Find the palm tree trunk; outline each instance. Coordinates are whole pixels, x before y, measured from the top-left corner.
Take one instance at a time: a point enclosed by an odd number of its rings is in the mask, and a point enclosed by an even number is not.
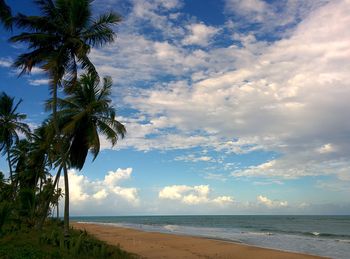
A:
[[[61,164],[62,164],[64,172],[65,197],[64,212],[64,234],[65,236],[69,236],[69,185],[67,168],[66,163],[65,154],[61,144],[60,143],[60,139],[61,139],[57,116],[57,90],[59,82],[58,78],[54,78],[53,83],[54,83],[53,92],[53,121],[55,129],[55,134],[58,140],[59,145],[58,147],[60,154],[62,162]]]
[[[7,159],[10,173],[10,177],[11,183],[13,190],[13,192],[11,196],[13,197],[11,197],[14,201],[16,196],[17,182],[15,185],[13,182],[13,173],[11,161],[10,156],[10,146],[9,142],[6,143],[7,155]]]
[[[10,158],[10,145],[7,141],[6,145],[7,157],[7,158],[10,174],[10,178],[12,184],[13,182],[13,173],[12,166]]]
[[[41,221],[39,222],[38,227],[40,229],[41,229],[44,223],[46,218],[47,218],[49,208],[51,200],[52,199],[48,198],[45,205],[44,210]],[[59,179],[61,174],[62,166],[60,166],[55,178],[51,191],[51,192],[49,196],[51,197],[53,195],[55,187],[58,182],[58,178]]]
[[[65,196],[64,213],[64,234],[65,236],[69,236],[69,188],[68,173],[66,165],[64,165],[64,178],[65,192]]]
[[[57,196],[57,221],[59,218],[59,196]],[[59,181],[58,179],[57,186],[57,194],[59,190]]]

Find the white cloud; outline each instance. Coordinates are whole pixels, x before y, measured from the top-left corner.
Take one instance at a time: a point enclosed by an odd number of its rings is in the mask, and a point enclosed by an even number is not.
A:
[[[254,180],[253,185],[259,186],[270,185],[283,185],[284,183],[284,182],[277,180],[269,180],[265,181],[255,181]]]
[[[13,62],[12,61],[11,59],[7,58],[0,58],[0,67],[4,67],[7,68],[11,67]]]
[[[188,194],[183,197],[182,202],[189,205],[194,205],[208,202],[207,197],[193,194]]]
[[[34,75],[45,74],[46,72],[40,68],[36,67],[33,67],[30,73],[30,74]]]
[[[98,200],[102,200],[106,198],[107,198],[108,194],[106,190],[104,189],[102,189],[100,190],[94,194],[93,193],[93,198],[97,199]]]
[[[135,31],[135,28],[147,28],[149,25],[154,31],[155,29],[158,36],[162,35],[166,38],[172,37],[175,35],[183,35],[183,29],[176,26],[170,17],[177,19],[178,17],[177,9],[182,6],[182,1],[172,0],[167,1],[161,0],[133,0],[132,11],[124,22],[124,23],[129,25],[127,29],[129,33]],[[169,13],[165,14],[164,12]]]
[[[189,31],[189,35],[186,36],[181,42],[185,45],[194,45],[205,46],[209,45],[213,37],[218,33],[219,29],[216,28],[212,26],[208,26],[202,23],[196,23],[198,24],[193,24],[186,26],[187,30]]]
[[[288,30],[295,25],[301,20],[305,19],[308,15],[318,8],[330,2],[329,0],[310,1],[298,0],[283,0],[272,3],[262,0],[225,0],[225,10],[227,14],[235,14],[231,18],[235,20],[234,26],[240,28],[247,28],[255,33],[264,33],[273,32],[275,36],[279,36],[279,34],[285,35],[289,34]],[[251,27],[252,23],[258,24],[258,26]]]
[[[322,154],[334,152],[335,151],[335,147],[330,143],[328,143],[317,149],[318,152]]]
[[[102,215],[106,213],[124,213],[123,210],[127,209],[131,211],[139,205],[140,201],[138,191],[138,189],[133,187],[124,187],[120,186],[120,181],[130,179],[132,171],[132,168],[121,169],[119,167],[115,172],[111,171],[106,174],[104,180],[92,180],[75,170],[69,170],[68,174],[69,178],[70,197],[71,211],[73,215]],[[59,184],[64,193],[64,179],[62,175]],[[61,199],[61,204],[63,204],[63,199]]]
[[[167,186],[160,190],[158,196],[161,199],[165,199],[176,200],[188,205],[194,205],[211,203],[223,205],[231,204],[233,202],[233,198],[230,196],[221,196],[214,198],[210,198],[210,190],[209,185],[188,186],[186,185],[174,185],[170,186]]]
[[[350,182],[350,166],[348,167],[343,167],[341,171],[340,169],[337,175],[337,178],[342,181],[346,181]]]
[[[234,199],[230,196],[220,196],[218,197],[214,199],[213,198],[213,202],[223,205],[233,203],[234,201]]]
[[[181,7],[182,5],[182,1],[180,0],[155,0],[156,4],[158,4],[162,7],[168,10],[169,10]]]
[[[124,188],[117,186],[116,185],[113,189],[113,192],[121,197],[122,197],[132,204],[136,205],[139,203],[138,192],[136,188]]]
[[[130,178],[132,173],[132,168],[128,168],[124,169],[118,168],[115,172],[111,171],[108,172],[104,179],[104,183],[109,186],[114,186],[119,183],[119,181]]]
[[[325,181],[326,180],[318,180],[316,184],[316,187],[327,191],[336,192],[346,193],[346,195],[348,195],[347,193],[350,193],[350,181],[349,172],[345,180],[341,179],[339,180],[337,179]]]
[[[162,189],[159,193],[159,198],[163,199],[180,200],[182,197],[182,193],[186,192],[192,189],[191,187],[184,185],[174,185],[172,186],[167,186]]]
[[[281,201],[271,200],[265,196],[261,195],[260,195],[256,197],[258,202],[259,203],[270,208],[286,207],[288,206],[288,202],[286,201]]]
[[[233,12],[242,16],[255,17],[256,21],[262,21],[264,17],[268,12],[269,14],[269,7],[267,3],[262,0],[226,0],[226,10]]]
[[[295,179],[307,176],[334,176],[340,179],[346,179],[350,171],[350,162],[345,158],[337,157],[333,157],[333,154],[325,158],[315,155],[308,150],[303,152],[298,152],[298,154],[289,154],[278,159],[263,163],[259,165],[250,167],[243,169],[238,169],[232,172],[230,176],[237,177],[261,177],[269,179],[274,179],[278,178],[287,179]]]
[[[48,85],[49,83],[49,79],[30,79],[28,80],[30,85],[36,86],[43,85]]]
[[[220,181],[224,182],[227,181],[228,177],[223,174],[213,173],[208,172],[210,173],[206,173],[204,176],[204,179],[213,180]]]
[[[87,192],[87,188],[86,188],[89,183],[86,178],[82,175],[80,175],[74,170],[70,170],[68,173],[69,184],[70,196],[70,200],[72,204],[79,203],[87,200],[90,196]],[[60,188],[64,189],[64,179],[65,178],[61,177],[60,182]]]
[[[189,154],[191,155],[185,155],[176,157],[175,160],[177,161],[194,162],[215,162],[215,161],[212,157],[208,156],[196,156],[193,154]]]

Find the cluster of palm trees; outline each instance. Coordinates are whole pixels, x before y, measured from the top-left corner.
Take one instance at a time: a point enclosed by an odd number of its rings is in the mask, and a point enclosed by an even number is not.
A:
[[[113,26],[121,21],[121,17],[112,11],[94,18],[91,0],[34,0],[41,13],[40,15],[30,16],[18,13],[15,17],[11,15],[11,10],[4,0],[0,0],[0,19],[5,28],[10,28],[14,26],[23,32],[10,38],[10,42],[26,44],[29,51],[18,56],[13,65],[21,70],[20,74],[29,73],[35,66],[47,73],[49,80],[49,86],[52,97],[46,102],[46,109],[50,110],[51,114],[41,127],[32,132],[24,122],[25,115],[18,113],[17,108],[21,101],[16,104],[12,98],[1,92],[0,107],[0,147],[9,164],[11,189],[13,189],[11,197],[18,197],[19,189],[32,189],[32,206],[37,194],[46,197],[40,204],[41,219],[39,225],[45,220],[50,207],[61,193],[54,190],[63,171],[65,188],[64,231],[68,236],[69,226],[69,192],[68,169],[73,168],[82,169],[89,151],[93,154],[95,159],[100,149],[99,133],[103,134],[114,146],[119,137],[123,137],[126,132],[124,125],[117,121],[115,111],[112,106],[111,93],[112,81],[110,77],[106,77],[101,80],[94,65],[88,55],[92,47],[100,47],[113,41],[115,37]],[[45,178],[50,170],[56,170],[56,178],[52,181]],[[59,98],[58,91],[60,87],[63,91]],[[18,138],[18,133],[22,133],[23,139]]]

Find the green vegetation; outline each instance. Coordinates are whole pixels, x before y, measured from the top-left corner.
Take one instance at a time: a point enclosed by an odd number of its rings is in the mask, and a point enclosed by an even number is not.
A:
[[[117,247],[108,245],[104,242],[98,240],[85,232],[76,230],[70,230],[70,238],[65,238],[63,234],[63,223],[56,221],[49,221],[40,231],[26,228],[19,230],[12,230],[4,228],[5,234],[0,240],[0,258],[9,259],[38,259],[75,258],[77,259],[82,258],[86,259],[101,258],[137,258],[136,256],[126,252]]]
[[[12,66],[22,69],[20,74],[29,73],[36,66],[48,74],[50,91],[53,95],[46,103],[46,109],[53,113],[37,128],[32,131],[24,121],[27,115],[18,113],[17,109],[23,100],[15,102],[15,98],[8,96],[5,92],[0,93],[0,152],[8,163],[9,173],[8,180],[0,171],[0,258],[131,258],[128,254],[94,239],[87,234],[69,229],[69,191],[68,168],[82,169],[89,151],[96,159],[100,149],[100,133],[115,146],[119,137],[123,138],[126,132],[124,125],[116,120],[116,113],[112,104],[111,95],[112,81],[110,77],[106,77],[101,80],[95,67],[88,56],[92,47],[105,45],[114,41],[115,35],[112,26],[122,21],[120,16],[112,11],[93,18],[92,0],[34,0],[41,15],[29,15],[19,14],[12,16],[11,9],[4,1],[0,0],[0,23],[7,29],[14,27],[23,32],[10,38],[10,42],[26,44],[28,52],[19,55]],[[54,224],[48,218],[62,195],[65,199],[64,214],[64,224]],[[58,181],[63,171],[65,192],[58,188]],[[58,88],[64,89],[58,98]],[[78,71],[84,73],[79,78]],[[55,178],[50,174],[55,172]]]

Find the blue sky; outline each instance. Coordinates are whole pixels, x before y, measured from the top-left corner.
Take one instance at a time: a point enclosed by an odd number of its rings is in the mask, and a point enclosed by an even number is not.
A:
[[[345,0],[321,1],[284,0],[280,1],[246,0],[193,0],[189,1],[173,0],[100,0],[94,2],[95,14],[112,9],[123,15],[123,21],[115,28],[118,36],[115,43],[91,51],[90,57],[101,75],[111,75],[114,81],[113,98],[119,119],[127,128],[127,136],[113,149],[102,139],[103,150],[93,164],[88,161],[81,172],[70,170],[71,215],[139,215],[162,214],[349,214],[350,174],[349,146],[350,125],[348,117],[350,90],[349,82],[350,56],[350,2]],[[46,116],[42,104],[48,97],[47,76],[36,68],[32,74],[17,78],[18,72],[9,67],[17,54],[27,51],[24,45],[12,45],[7,42],[10,33],[1,30],[0,55],[0,89],[8,94],[24,100],[19,109],[28,115],[27,121],[34,129]],[[37,13],[35,7],[30,1],[8,0],[14,12]],[[5,158],[1,159],[0,170],[7,172]]]

